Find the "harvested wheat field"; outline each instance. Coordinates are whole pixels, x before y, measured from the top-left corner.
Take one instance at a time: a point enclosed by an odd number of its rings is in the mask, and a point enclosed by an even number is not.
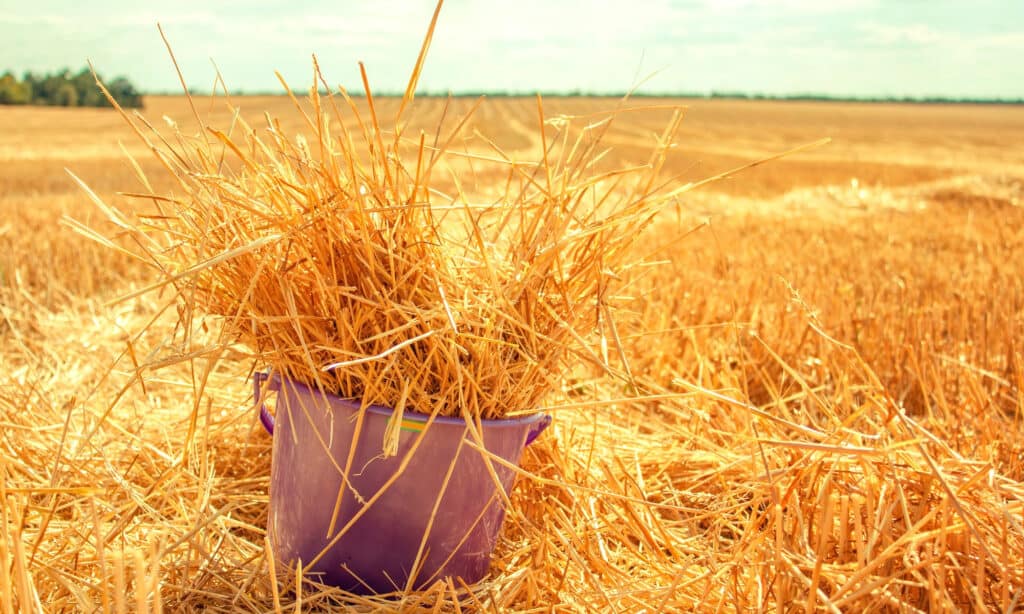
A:
[[[162,268],[177,248],[145,252],[139,224],[171,228],[165,209],[184,186],[146,146],[114,110],[0,108],[0,428],[0,611],[269,611],[349,607],[356,611],[1015,611],[1024,604],[1024,107],[905,105],[708,100],[544,99],[426,99],[413,102],[402,134],[449,142],[450,161],[436,172],[432,191],[482,203],[507,194],[515,176],[490,163],[564,171],[577,143],[601,143],[589,159],[594,173],[658,164],[666,195],[621,246],[623,266],[613,270],[615,317],[580,315],[595,335],[575,340],[589,360],[551,359],[550,391],[506,412],[547,411],[554,423],[526,452],[488,575],[476,585],[442,579],[422,590],[361,597],[304,581],[272,555],[266,533],[272,440],[258,424],[251,383],[255,360],[267,352],[225,337],[213,320],[194,313],[167,279],[183,280],[189,270]],[[143,114],[167,139],[160,151],[222,151],[223,158],[204,158],[206,179],[260,155],[258,149],[229,151],[207,127],[242,136],[242,120],[277,144],[294,142],[295,169],[324,155],[306,118],[324,109],[285,97],[201,98],[149,97]],[[335,126],[359,134],[374,114],[387,135],[403,99],[345,101],[335,93],[341,112]],[[686,190],[686,185],[825,138],[833,141]],[[257,251],[223,243],[197,260],[236,261]],[[631,187],[610,182],[611,199]],[[196,286],[213,296],[222,285]],[[94,199],[65,169],[96,193]]]

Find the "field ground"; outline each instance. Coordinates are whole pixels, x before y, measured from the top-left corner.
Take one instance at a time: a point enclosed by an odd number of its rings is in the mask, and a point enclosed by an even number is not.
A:
[[[599,404],[623,392],[588,374],[573,374],[565,390],[581,407],[554,411],[556,426],[526,453],[525,468],[546,480],[521,480],[490,578],[470,592],[448,585],[401,601],[349,601],[367,608],[413,607],[526,609],[537,604],[579,611],[818,609],[828,611],[969,609],[1011,611],[1024,605],[1024,107],[643,99],[627,103],[604,138],[609,167],[644,163],[676,104],[687,105],[682,135],[668,163],[681,182],[695,181],[827,136],[832,143],[750,169],[682,195],[649,231],[649,258],[661,262],[629,287],[634,299],[621,331],[631,374],[666,398]],[[89,608],[148,607],[263,611],[295,602],[285,579],[275,593],[263,544],[271,443],[256,427],[243,357],[221,359],[202,395],[193,373],[174,367],[134,381],[132,363],[166,353],[157,332],[174,328],[160,295],[112,304],[107,302],[151,281],[149,269],[71,229],[65,215],[112,236],[117,231],[66,173],[68,168],[108,202],[131,207],[121,192],[145,192],[124,153],[132,154],[160,192],[172,188],[158,165],[112,110],[0,108],[0,492],[3,496],[0,607]],[[529,98],[485,100],[454,150],[484,151],[483,134],[511,158],[534,161],[541,153],[536,102]],[[303,125],[287,98],[236,99],[253,126],[267,110],[289,135]],[[144,116],[189,130],[196,124],[183,97],[148,98]],[[545,99],[545,115],[602,119],[615,100]],[[435,131],[443,101],[420,100],[413,126]],[[217,102],[197,101],[205,123],[226,130],[233,119]],[[141,339],[132,334],[153,317],[168,319]],[[447,115],[458,118],[474,102],[458,98]],[[305,597],[307,605],[334,599],[329,592]],[[398,103],[385,99],[377,112],[389,117]],[[500,177],[473,177],[483,188]],[[558,120],[545,133],[556,139]]]

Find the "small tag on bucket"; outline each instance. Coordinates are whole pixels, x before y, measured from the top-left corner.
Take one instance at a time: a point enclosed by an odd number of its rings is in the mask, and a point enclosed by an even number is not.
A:
[[[402,418],[400,430],[408,432],[414,432],[418,433],[423,431],[426,424],[426,422],[417,420]]]

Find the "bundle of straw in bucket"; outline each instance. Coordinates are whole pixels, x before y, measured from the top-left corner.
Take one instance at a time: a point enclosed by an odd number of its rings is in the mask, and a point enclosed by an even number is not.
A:
[[[389,131],[382,129],[370,89],[366,89],[366,112],[343,89],[328,97],[311,88],[307,108],[292,96],[312,138],[283,134],[272,117],[262,131],[248,125],[227,98],[236,123],[229,132],[201,123],[202,134],[163,136],[148,122],[123,114],[174,180],[173,195],[141,194],[158,209],[142,215],[101,205],[140,258],[161,278],[124,299],[171,285],[181,300],[182,321],[201,315],[219,317],[227,337],[252,349],[255,362],[322,390],[384,406],[444,416],[502,418],[537,407],[541,398],[559,388],[564,374],[582,360],[610,371],[608,351],[616,346],[614,316],[623,299],[613,292],[630,266],[631,245],[667,199],[659,173],[682,115],[676,113],[646,165],[600,172],[601,140],[615,113],[582,128],[571,143],[568,126],[552,137],[540,126],[543,149],[539,162],[518,163],[496,151],[490,158],[449,150],[467,123],[468,114],[432,135],[404,133],[422,60],[422,55]],[[468,158],[477,166],[501,168],[495,182],[503,192],[489,202],[470,201],[454,176],[434,180]],[[433,186],[447,180],[459,191],[443,194]],[[356,119],[358,130],[345,128],[348,117]],[[317,67],[321,87],[331,91]]]
[[[547,122],[538,97],[538,160],[517,163],[494,144],[486,155],[454,150],[473,111],[446,124],[443,112],[433,135],[408,134],[416,87],[438,15],[436,11],[407,88],[387,130],[363,69],[365,107],[342,89],[332,90],[314,60],[315,81],[305,105],[289,91],[306,133],[288,136],[271,116],[261,130],[251,126],[225,96],[234,121],[226,130],[205,125],[196,111],[200,133],[163,135],[151,123],[117,108],[173,179],[173,194],[138,194],[156,208],[144,214],[119,211],[95,199],[133,247],[122,248],[153,267],[160,280],[129,295],[173,287],[186,335],[198,320],[220,323],[221,343],[246,345],[255,364],[270,367],[283,394],[300,389],[355,402],[356,431],[333,431],[325,437],[316,422],[309,440],[318,442],[338,476],[322,490],[337,489],[335,505],[311,531],[326,529],[311,563],[318,563],[409,464],[429,461],[405,458],[380,478],[380,492],[359,492],[352,472],[371,473],[355,453],[364,413],[375,405],[393,412],[383,438],[365,462],[399,454],[402,415],[429,415],[431,420],[462,419],[470,431],[489,420],[515,419],[539,410],[544,397],[560,390],[566,374],[583,363],[628,381],[628,360],[613,368],[609,355],[621,346],[614,319],[627,300],[616,293],[637,264],[632,245],[663,205],[688,186],[669,192],[660,173],[683,115],[677,109],[644,165],[609,169],[601,141],[617,113],[590,118],[578,128],[569,117]],[[292,418],[288,438],[275,437],[270,526],[291,509],[274,500],[279,466],[298,430]],[[439,506],[414,528],[425,533],[412,560],[395,567],[412,582]],[[463,445],[459,443],[446,461],[431,459],[433,473],[448,476],[437,489],[447,490]],[[512,466],[533,434],[520,434],[516,447],[498,460]],[[403,585],[388,575],[381,581],[349,584],[378,591]],[[486,469],[472,469],[509,485],[513,474],[504,466],[502,480],[488,458]],[[491,185],[469,187],[461,170],[471,168],[475,176],[491,177]],[[485,500],[476,520],[501,525]],[[341,452],[329,449],[335,433],[353,441]],[[441,553],[431,577],[445,572],[452,555]],[[285,537],[277,536],[285,557],[296,558]],[[316,492],[295,497],[315,500],[301,505],[323,507]],[[397,533],[399,520],[389,515],[382,524]],[[410,456],[419,444],[406,438],[403,448]],[[490,445],[476,432],[476,448]]]

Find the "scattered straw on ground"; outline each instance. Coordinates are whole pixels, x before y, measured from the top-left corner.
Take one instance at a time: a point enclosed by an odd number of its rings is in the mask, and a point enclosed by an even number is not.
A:
[[[302,594],[303,605],[343,603],[387,610],[413,607],[526,609],[549,605],[578,610],[769,609],[811,606],[816,609],[1014,609],[1022,586],[1024,463],[1021,339],[1024,290],[1013,255],[1024,242],[1020,207],[978,209],[943,200],[926,210],[848,218],[735,216],[662,251],[669,263],[643,281],[644,306],[622,336],[635,376],[687,397],[608,403],[623,391],[605,378],[580,377],[566,383],[575,406],[552,410],[556,425],[529,449],[523,463],[534,478],[521,478],[489,579],[470,590],[440,585],[425,593],[378,599]],[[9,611],[31,602],[46,610],[126,607],[260,611],[295,607],[288,578],[271,578],[263,544],[271,443],[255,422],[242,354],[222,356],[206,387],[197,413],[193,374],[181,363],[135,382],[127,336],[163,305],[151,298],[109,309],[86,296],[57,310],[34,306],[29,290],[5,287],[4,374],[0,390],[4,540],[0,604]],[[168,313],[136,347],[154,347],[171,332],[175,317]],[[856,347],[870,370],[850,351],[821,333]],[[655,228],[652,243],[676,229]]]

